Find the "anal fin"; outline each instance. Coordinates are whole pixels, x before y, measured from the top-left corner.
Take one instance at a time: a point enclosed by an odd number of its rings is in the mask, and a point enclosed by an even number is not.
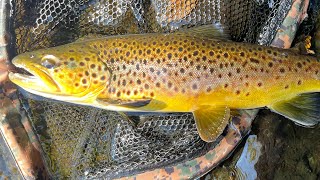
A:
[[[221,134],[229,122],[230,116],[230,109],[227,107],[202,106],[201,106],[198,110],[196,110],[193,112],[196,123],[196,126],[201,139],[207,142],[211,142],[215,141],[217,137]]]
[[[269,108],[277,113],[278,113],[284,116],[298,124],[305,126],[312,126],[320,122],[320,93],[308,93],[304,94],[301,94],[293,98],[275,103],[267,107]]]

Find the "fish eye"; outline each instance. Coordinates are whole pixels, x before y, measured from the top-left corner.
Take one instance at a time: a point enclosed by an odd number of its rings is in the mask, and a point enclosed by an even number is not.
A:
[[[59,61],[58,60],[55,56],[51,55],[46,55],[48,56],[44,56],[41,61],[41,65],[49,69],[51,69],[55,68],[58,64]]]

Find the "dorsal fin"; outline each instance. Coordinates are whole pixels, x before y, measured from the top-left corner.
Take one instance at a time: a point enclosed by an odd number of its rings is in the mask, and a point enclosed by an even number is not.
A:
[[[230,40],[231,38],[230,34],[226,27],[223,26],[219,23],[214,23],[216,24],[203,25],[198,27],[194,27],[187,29],[182,29],[176,33],[181,34],[181,33],[189,35],[195,37],[199,37],[212,39],[223,40]]]
[[[88,41],[89,40],[97,39],[102,38],[107,36],[100,34],[88,34],[79,38],[75,41],[74,40],[75,43]]]

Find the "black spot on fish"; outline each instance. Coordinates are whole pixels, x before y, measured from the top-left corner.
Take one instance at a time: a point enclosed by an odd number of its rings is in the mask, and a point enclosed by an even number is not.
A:
[[[209,87],[207,87],[206,91],[209,93],[212,89],[210,85]]]
[[[298,61],[297,66],[298,68],[302,68],[302,64],[299,62]]]
[[[146,88],[144,89],[149,89],[149,85],[147,84],[146,83],[144,87]]]
[[[302,83],[302,81],[300,80],[298,80],[298,85],[301,85]]]
[[[207,59],[206,55],[205,57],[204,55],[202,58],[203,61],[206,61]]]
[[[167,69],[166,68],[162,68],[162,70],[165,74],[167,71]]]
[[[245,67],[246,67],[246,66],[248,62],[246,60],[243,64],[242,62],[242,66]]]
[[[214,72],[214,68],[210,68],[210,73],[212,74]]]
[[[197,65],[196,68],[198,70],[200,70],[201,66],[199,65]]]
[[[197,84],[193,84],[192,87],[193,90],[196,90],[198,88]]]
[[[250,62],[258,64],[260,63],[260,61],[254,58],[250,58]]]

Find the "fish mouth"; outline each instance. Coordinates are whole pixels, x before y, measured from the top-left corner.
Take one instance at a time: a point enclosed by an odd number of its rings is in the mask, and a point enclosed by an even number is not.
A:
[[[13,64],[17,67],[22,69],[28,73],[9,72],[9,78],[11,81],[24,89],[29,90],[33,90],[41,92],[60,92],[60,89],[58,85],[54,80],[49,74],[49,73],[44,70],[42,66],[35,64],[30,63],[26,64],[20,64],[13,60]]]

